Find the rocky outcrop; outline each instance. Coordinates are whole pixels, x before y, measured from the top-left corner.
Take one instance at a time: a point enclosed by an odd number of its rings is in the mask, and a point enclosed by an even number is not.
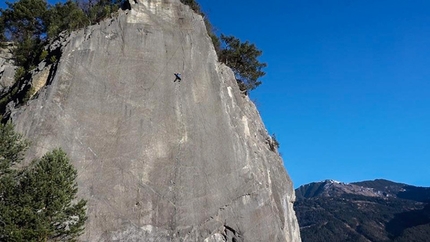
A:
[[[7,91],[7,89],[11,87],[14,83],[14,76],[16,68],[12,60],[12,54],[13,44],[11,43],[6,43],[6,45],[4,48],[0,48],[0,94],[1,94]]]
[[[99,24],[73,33],[61,42],[61,55],[51,79],[27,105],[13,111],[11,117],[19,132],[24,134],[34,143],[27,159],[41,155],[55,147],[62,147],[70,156],[78,170],[79,196],[88,200],[88,221],[81,241],[300,241],[299,229],[293,208],[294,194],[291,181],[284,168],[280,156],[267,144],[268,134],[253,103],[239,92],[232,70],[219,63],[202,18],[177,0],[141,0],[132,3],[131,9]],[[176,72],[182,73],[182,82],[174,82]]]

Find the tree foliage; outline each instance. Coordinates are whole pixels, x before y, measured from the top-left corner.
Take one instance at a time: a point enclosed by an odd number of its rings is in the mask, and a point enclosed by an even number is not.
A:
[[[0,176],[5,174],[10,173],[10,167],[22,161],[24,154],[28,147],[29,143],[23,139],[22,135],[18,134],[15,132],[12,124],[8,123],[9,124],[0,124]]]
[[[90,24],[94,24],[99,22],[104,19],[109,17],[114,13],[118,11],[123,5],[126,2],[123,0],[77,0],[76,2],[80,9],[84,10],[83,11],[86,15],[88,19]]]
[[[71,164],[67,156],[61,149],[57,149],[44,155],[41,159],[34,160],[30,165],[21,169],[11,169],[12,165],[22,160],[22,156],[28,143],[22,139],[21,135],[14,133],[12,125],[1,125],[0,142],[9,141],[10,145],[0,151],[3,170],[9,170],[0,174],[0,241],[45,241],[49,240],[64,241],[73,241],[82,233],[86,219],[86,201],[82,199],[76,202],[77,186],[76,180],[77,172]],[[15,160],[15,162],[2,162],[8,160]]]
[[[18,44],[14,51],[14,57],[16,64],[24,70],[24,75],[17,75],[17,78],[23,77],[30,70],[37,65],[42,56],[48,56],[52,58],[52,55],[44,55],[42,48],[47,39],[54,37],[59,33],[65,30],[74,30],[100,21],[117,11],[124,2],[121,0],[81,0],[73,1],[69,0],[64,3],[58,3],[53,6],[47,4],[45,0],[20,0],[14,3],[8,3],[8,9],[1,10],[0,23],[1,37],[6,40],[14,41]],[[232,68],[234,72],[241,90],[246,92],[254,89],[261,84],[260,78],[266,74],[261,70],[267,65],[258,61],[258,57],[263,53],[255,45],[248,42],[242,42],[233,36],[226,36],[221,34],[220,38],[215,34],[213,28],[208,19],[202,11],[198,3],[194,0],[181,0],[181,2],[187,5],[197,13],[202,15],[209,35],[218,54],[220,60]]]
[[[5,46],[4,42],[9,41],[14,42],[12,50],[14,64],[18,67],[15,73],[15,87],[20,88],[2,97],[0,101],[0,112],[4,111],[7,104],[13,99],[17,100],[21,103],[28,100],[30,90],[27,88],[22,89],[22,81],[29,77],[29,72],[35,68],[40,62],[44,60],[48,63],[56,63],[59,59],[60,52],[56,51],[49,52],[45,47],[49,41],[57,36],[60,32],[67,31],[72,31],[98,22],[110,16],[117,11],[122,3],[122,0],[69,0],[52,5],[48,4],[45,0],[19,0],[13,3],[7,3],[7,9],[0,9],[0,47]]]
[[[45,14],[47,10],[47,3],[43,0],[21,0],[13,3],[7,2],[8,8],[2,11],[2,15],[4,16],[4,20],[7,33],[13,41],[23,41],[28,38],[42,38],[42,34],[45,33],[46,28],[45,24]]]
[[[44,0],[20,0],[13,3],[7,3],[8,8],[0,10],[0,32],[0,41],[12,41],[16,43],[16,47],[13,54],[16,65],[24,68],[26,72],[38,64],[43,47],[49,39],[54,37],[64,30],[71,31],[96,23],[102,20],[118,10],[121,4],[121,0],[86,0],[76,1],[69,0],[63,3],[58,3],[54,5],[50,5]]]
[[[23,66],[27,70],[37,59],[40,48],[45,37],[46,28],[45,21],[46,21],[47,3],[43,0],[21,0],[14,3],[7,3],[8,8],[1,11],[4,24],[4,34],[8,40],[16,43],[16,47],[13,54],[14,54],[15,64],[19,66]]]
[[[184,4],[189,6],[192,10],[198,14],[203,14],[203,12],[202,12],[199,4],[194,0],[180,0],[180,2]]]
[[[220,61],[231,67],[234,72],[237,79],[242,90],[249,91],[254,89],[262,83],[258,79],[266,74],[262,70],[262,68],[267,67],[266,63],[260,63],[257,58],[262,54],[262,51],[258,49],[255,45],[250,43],[247,41],[243,43],[238,39],[233,36],[226,36],[221,33],[222,48],[219,54]]]
[[[200,5],[194,0],[179,0],[184,4],[188,5],[192,9],[203,17],[208,34],[212,41],[215,49],[221,62],[222,62],[231,67],[234,72],[240,89],[245,92],[245,93],[254,89],[262,83],[262,82],[258,79],[266,74],[261,70],[268,65],[267,64],[258,62],[258,58],[263,53],[255,45],[250,43],[247,41],[243,43],[238,39],[233,36],[226,36],[221,34],[220,38],[216,35],[212,25],[201,9]]]
[[[3,14],[2,16],[0,11],[0,47],[1,47],[5,46],[1,43],[7,40],[6,39],[4,32],[5,34],[5,26]]]
[[[49,38],[53,38],[61,32],[65,30],[75,30],[87,26],[90,22],[89,18],[81,8],[79,8],[76,2],[68,1],[64,3],[58,3],[51,7],[48,12],[47,21],[47,35]]]

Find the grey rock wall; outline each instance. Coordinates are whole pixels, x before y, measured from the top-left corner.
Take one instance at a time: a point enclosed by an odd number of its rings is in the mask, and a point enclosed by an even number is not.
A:
[[[5,48],[0,48],[0,95],[7,91],[14,83],[14,77],[16,68],[13,63],[12,58],[12,50],[13,46],[12,43],[7,43]]]
[[[62,54],[53,79],[26,105],[13,111],[11,117],[18,130],[34,141],[28,157],[39,156],[56,147],[62,147],[70,156],[78,170],[79,196],[88,200],[88,221],[81,241],[300,241],[299,229],[293,207],[295,197],[291,181],[278,154],[272,151],[267,143],[268,134],[254,105],[247,97],[240,94],[232,72],[229,68],[219,63],[201,17],[177,0],[141,0],[132,4],[132,9],[99,24],[73,33],[62,42]],[[182,82],[174,82],[174,72],[180,72],[183,78]]]

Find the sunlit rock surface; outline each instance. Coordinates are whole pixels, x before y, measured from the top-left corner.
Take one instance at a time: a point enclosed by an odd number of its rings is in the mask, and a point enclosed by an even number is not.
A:
[[[13,44],[11,43],[5,43],[5,46],[2,48],[0,48],[0,95],[7,91],[14,83],[14,76],[16,68],[12,60],[12,54]]]
[[[56,147],[62,147],[70,156],[78,172],[79,196],[88,200],[88,219],[81,241],[300,241],[299,229],[293,207],[295,197],[291,181],[277,152],[271,151],[268,142],[269,136],[253,103],[239,92],[232,70],[217,61],[216,54],[201,17],[177,0],[141,0],[132,4],[131,9],[99,24],[73,33],[59,44],[63,54],[53,76],[39,92],[27,105],[13,111],[11,118],[19,131],[25,134],[34,144],[28,158],[39,156]],[[182,82],[174,82],[176,72],[182,73]]]

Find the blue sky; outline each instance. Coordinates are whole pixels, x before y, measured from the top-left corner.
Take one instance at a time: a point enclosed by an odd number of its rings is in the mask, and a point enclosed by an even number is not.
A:
[[[430,13],[430,1],[426,0],[323,0],[277,0],[267,1],[247,0],[197,0],[218,32],[254,42],[264,52],[260,60],[268,64],[263,82],[250,96],[255,102],[270,133],[275,133],[281,145],[280,149],[286,168],[296,187],[310,182],[331,179],[348,182],[382,178],[419,186],[430,186]]]
[[[280,149],[286,168],[296,187],[314,181],[332,179],[349,182],[381,178],[421,186],[430,186],[430,13],[430,1],[378,0],[324,0],[275,0],[266,2],[254,0],[243,1],[235,0],[200,0],[203,9],[219,32],[253,42],[264,52],[261,61],[268,63],[262,85],[251,93],[251,99],[255,100],[269,133],[275,133],[281,145]]]

